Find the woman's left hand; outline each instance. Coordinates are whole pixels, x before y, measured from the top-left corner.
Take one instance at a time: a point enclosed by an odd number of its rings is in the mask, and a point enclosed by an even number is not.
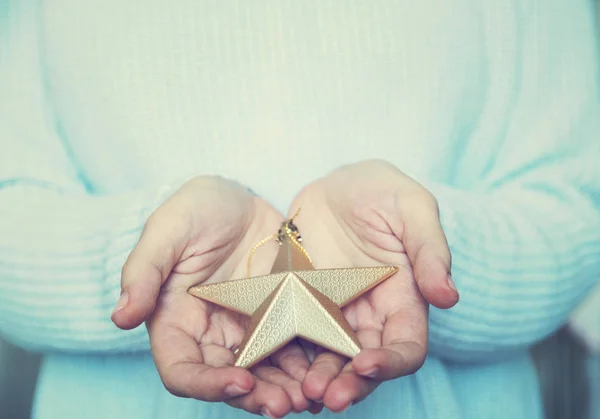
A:
[[[291,207],[291,214],[301,207],[301,214],[295,221],[303,238],[303,244],[313,260],[315,268],[362,267],[385,265],[392,265],[400,268],[398,272],[344,308],[343,313],[356,333],[364,349],[351,361],[329,351],[317,349],[317,354],[303,382],[302,389],[307,398],[322,403],[332,411],[339,412],[366,397],[383,381],[414,373],[422,366],[427,352],[428,302],[440,308],[449,308],[458,302],[458,295],[450,276],[450,252],[440,224],[436,200],[426,189],[385,161],[366,161],[339,169],[303,189]]]

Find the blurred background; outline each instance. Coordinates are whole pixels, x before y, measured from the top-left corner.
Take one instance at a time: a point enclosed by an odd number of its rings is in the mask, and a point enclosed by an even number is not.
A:
[[[532,349],[532,354],[537,365],[548,419],[600,419],[600,366],[600,353],[592,356],[590,352],[569,329],[565,327]],[[38,370],[40,366],[40,357],[36,354],[27,353],[0,339],[0,419],[24,419],[29,417]],[[600,0],[593,0],[596,5],[597,22],[600,22]],[[600,52],[600,29],[598,35],[598,43]],[[592,380],[592,370],[598,379]]]

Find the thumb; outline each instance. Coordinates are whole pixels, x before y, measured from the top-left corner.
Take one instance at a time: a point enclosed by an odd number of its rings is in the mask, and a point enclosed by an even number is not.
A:
[[[424,298],[431,304],[439,308],[450,308],[458,302],[459,296],[451,277],[451,254],[439,218],[439,212],[436,199],[428,191],[424,190],[409,196],[398,196],[396,202],[396,207],[404,226],[401,239],[411,263],[416,282]]]
[[[168,222],[168,229],[162,220],[173,220],[172,217],[158,217],[155,212],[149,219],[144,228],[137,244],[129,256],[122,270],[121,283],[121,296],[116,304],[111,317],[112,321],[121,329],[131,329],[138,326],[152,314],[162,285],[166,280],[183,252],[183,234],[176,233],[183,231],[181,224],[174,226],[174,221]]]

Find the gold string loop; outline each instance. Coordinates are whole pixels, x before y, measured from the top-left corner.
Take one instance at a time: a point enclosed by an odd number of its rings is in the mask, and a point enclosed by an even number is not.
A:
[[[259,248],[272,239],[277,237],[278,233],[274,233],[267,237],[266,237],[253,246],[249,254],[247,264],[247,270],[246,277],[248,278],[250,277],[251,265],[251,261],[254,254],[258,248]]]
[[[295,218],[299,215],[301,208],[299,208],[290,219],[283,222],[278,232],[268,236],[261,240],[251,249],[248,257],[246,278],[249,278],[251,270],[251,262],[255,252],[262,246],[274,238],[281,245],[283,241],[287,238],[301,251],[312,265],[312,260],[301,243],[302,239],[298,229],[293,222]]]

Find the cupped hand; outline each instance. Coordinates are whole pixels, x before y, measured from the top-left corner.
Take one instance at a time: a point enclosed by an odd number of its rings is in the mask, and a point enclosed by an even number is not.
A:
[[[302,411],[312,406],[301,391],[301,382],[310,365],[299,345],[291,345],[249,371],[233,366],[235,349],[241,341],[247,324],[247,318],[192,296],[187,291],[194,284],[223,281],[244,276],[249,251],[260,240],[278,230],[284,218],[275,209],[237,184],[217,177],[197,177],[186,183],[150,216],[137,243],[122,270],[122,295],[111,318],[118,327],[128,330],[146,321],[154,360],[164,385],[172,394],[207,401],[222,401],[250,412],[279,418],[292,411]],[[277,251],[275,244],[270,244],[272,257],[269,261],[267,249],[261,251],[265,256],[253,262],[253,273],[258,274],[268,273]]]
[[[296,223],[303,238],[303,244],[312,258],[316,268],[357,267],[392,265],[400,268],[396,274],[345,307],[343,311],[364,349],[351,361],[331,352],[317,348],[317,355],[303,382],[303,392],[310,399],[322,403],[332,411],[343,411],[351,404],[362,400],[383,381],[410,374],[418,370],[426,359],[428,324],[428,302],[440,308],[449,308],[458,302],[458,295],[450,276],[451,257],[439,220],[437,203],[431,194],[422,186],[387,162],[381,161],[367,161],[340,168],[303,189],[294,201],[290,209],[291,214],[302,208]]]

